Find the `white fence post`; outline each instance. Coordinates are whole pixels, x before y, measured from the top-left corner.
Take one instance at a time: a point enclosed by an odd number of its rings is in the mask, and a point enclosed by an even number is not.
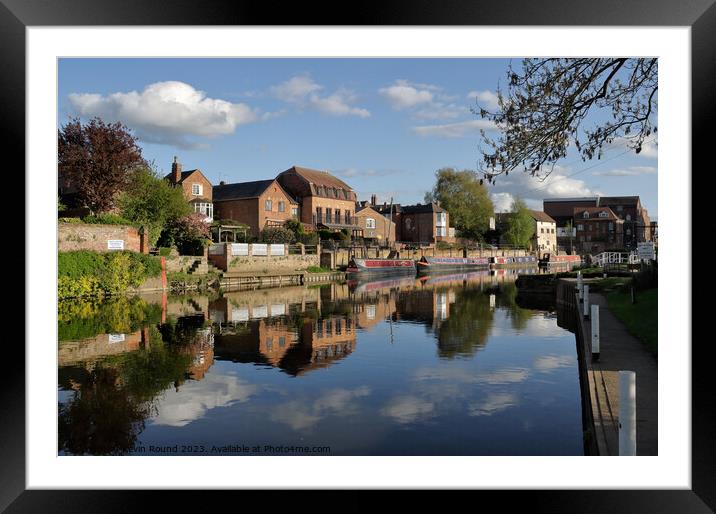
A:
[[[579,301],[582,301],[583,297],[583,278],[580,270],[577,274],[577,279],[578,297]]]
[[[619,371],[619,456],[636,456],[636,373],[632,371]]]
[[[600,344],[599,321],[599,305],[591,305],[591,336],[592,345],[591,343],[592,359],[595,360],[599,360],[600,352]]]
[[[586,284],[583,287],[583,315],[586,320],[589,316],[589,286],[590,285]]]

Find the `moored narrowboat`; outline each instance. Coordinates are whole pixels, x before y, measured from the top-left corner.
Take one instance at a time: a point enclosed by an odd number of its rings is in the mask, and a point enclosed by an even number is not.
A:
[[[474,269],[487,268],[489,264],[489,258],[453,257],[431,257],[423,256],[417,263],[418,272],[422,273],[432,271],[454,270],[467,269]]]
[[[375,274],[408,273],[416,274],[416,269],[415,261],[411,259],[394,259],[372,258],[374,259],[351,258],[346,271],[349,274],[356,274],[360,275]]]
[[[519,256],[515,257],[490,257],[490,268],[494,269],[496,268],[511,267],[534,266],[538,265],[538,260],[536,256]]]
[[[565,255],[545,254],[544,258],[540,260],[540,266],[561,265],[577,265],[581,263],[581,255]]]

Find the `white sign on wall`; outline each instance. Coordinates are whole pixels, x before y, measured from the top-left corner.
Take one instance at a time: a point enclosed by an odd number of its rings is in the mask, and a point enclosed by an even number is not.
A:
[[[267,250],[268,245],[266,244],[252,244],[252,255],[261,255],[265,256],[268,255]]]
[[[238,256],[236,255],[247,256],[248,254],[248,243],[232,243],[231,246],[231,252],[232,256]]]
[[[271,244],[270,247],[271,255],[274,256],[280,256],[284,255],[285,246],[282,244]]]
[[[108,250],[124,250],[124,240],[108,240],[107,242],[107,246]]]
[[[125,334],[108,334],[108,344],[112,344],[125,341]]]

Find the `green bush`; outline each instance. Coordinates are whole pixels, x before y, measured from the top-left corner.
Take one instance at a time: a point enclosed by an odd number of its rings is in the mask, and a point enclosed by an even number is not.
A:
[[[126,251],[100,253],[83,250],[82,251],[58,252],[58,298],[63,298],[106,295],[125,292],[129,287],[137,287],[148,278],[155,277],[161,273],[161,262],[157,257]]]
[[[159,250],[159,256],[163,256],[165,257],[170,256],[171,252],[171,248],[169,247],[160,247]]]
[[[82,220],[84,223],[93,224],[121,225],[125,225],[134,226],[134,224],[129,220],[121,216],[114,214],[100,214],[98,215],[92,215],[84,217]]]
[[[58,222],[67,223],[80,223],[84,222],[79,218],[75,217],[60,217],[59,219],[58,217]]]
[[[288,244],[293,243],[296,239],[295,234],[289,229],[282,227],[271,227],[269,228],[265,228],[261,233],[261,241],[266,243],[281,244],[279,243]]]

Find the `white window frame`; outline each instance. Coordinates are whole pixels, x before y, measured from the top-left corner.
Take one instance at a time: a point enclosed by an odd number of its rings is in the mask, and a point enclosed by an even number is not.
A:
[[[371,229],[375,229],[376,227],[376,220],[373,218],[366,218],[366,228]]]
[[[201,196],[203,193],[203,186],[200,184],[196,183],[192,183],[191,185],[192,191],[192,195],[197,196]]]
[[[267,212],[273,212],[272,209],[272,200],[270,199],[266,199],[264,205],[264,210]]]

